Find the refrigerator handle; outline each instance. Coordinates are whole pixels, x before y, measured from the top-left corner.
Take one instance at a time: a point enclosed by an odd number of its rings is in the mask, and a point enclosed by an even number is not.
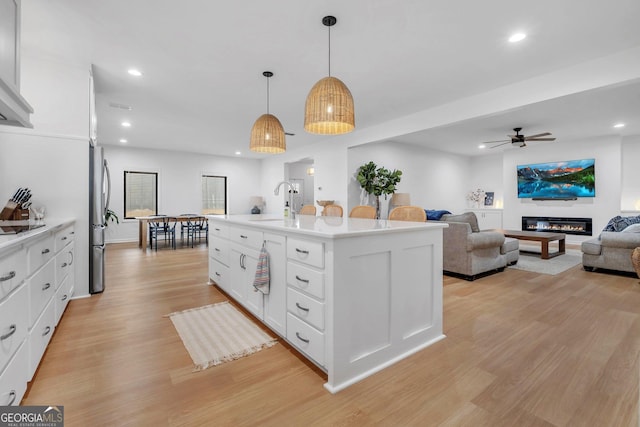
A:
[[[110,203],[111,187],[111,183],[110,172],[106,158],[104,161],[104,169],[106,174],[107,182],[106,181],[107,187],[106,192],[105,213],[109,208]]]

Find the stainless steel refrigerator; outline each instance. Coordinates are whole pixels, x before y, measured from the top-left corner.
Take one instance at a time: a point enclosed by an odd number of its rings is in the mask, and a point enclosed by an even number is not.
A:
[[[105,214],[109,207],[110,195],[110,176],[107,162],[104,158],[104,148],[98,146],[92,141],[90,144],[90,186],[89,190],[90,208],[90,243],[89,266],[90,271],[89,278],[89,290],[91,294],[102,293],[105,288],[105,279],[104,256],[105,247],[104,238],[105,229],[106,225]]]

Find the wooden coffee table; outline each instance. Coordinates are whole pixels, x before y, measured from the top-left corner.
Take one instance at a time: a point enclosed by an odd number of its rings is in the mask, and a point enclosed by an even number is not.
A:
[[[565,253],[565,241],[566,235],[561,233],[540,232],[530,231],[504,230],[496,230],[503,233],[507,237],[515,238],[519,240],[537,241],[541,242],[541,259],[549,259],[553,257],[561,255]],[[550,254],[549,251],[549,242],[558,240],[558,251]]]

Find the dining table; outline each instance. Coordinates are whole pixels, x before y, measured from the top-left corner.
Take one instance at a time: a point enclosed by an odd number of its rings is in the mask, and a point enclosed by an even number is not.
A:
[[[179,215],[156,215],[136,217],[134,218],[139,221],[139,246],[142,250],[146,250],[148,242],[148,223],[154,221],[163,221],[170,218],[170,219],[181,223],[191,221],[195,219],[203,219],[207,221],[206,217],[202,215],[192,214],[183,214]]]

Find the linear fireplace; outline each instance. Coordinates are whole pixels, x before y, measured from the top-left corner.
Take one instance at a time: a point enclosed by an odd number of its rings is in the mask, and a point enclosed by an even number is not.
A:
[[[592,218],[546,217],[542,217],[522,216],[522,231],[554,232],[577,235],[592,235]]]

